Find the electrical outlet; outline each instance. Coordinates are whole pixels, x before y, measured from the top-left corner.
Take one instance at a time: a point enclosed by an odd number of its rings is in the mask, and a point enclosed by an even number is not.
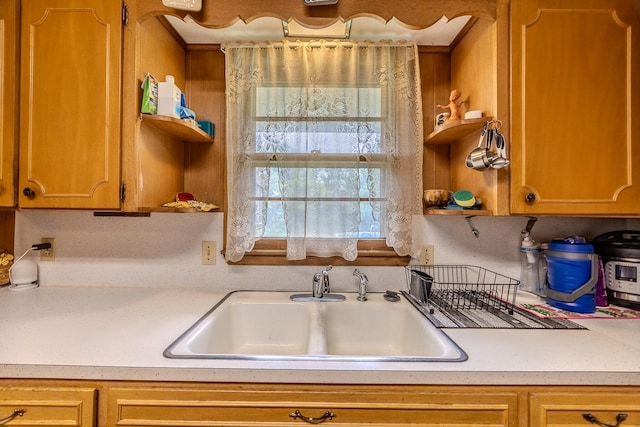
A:
[[[202,265],[216,265],[216,241],[202,241]]]
[[[434,264],[434,245],[423,245],[420,256],[419,262],[421,265],[425,265],[430,266]]]
[[[41,243],[50,243],[52,248],[40,250],[40,261],[55,261],[55,248],[54,241],[55,239],[51,237],[46,237],[48,238],[43,238],[41,239]]]

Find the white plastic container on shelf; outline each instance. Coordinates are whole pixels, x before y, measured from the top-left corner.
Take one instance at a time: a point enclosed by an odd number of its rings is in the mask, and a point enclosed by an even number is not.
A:
[[[181,90],[176,86],[174,76],[170,75],[167,75],[164,82],[158,82],[158,105],[157,114],[171,117],[180,118],[181,94]]]

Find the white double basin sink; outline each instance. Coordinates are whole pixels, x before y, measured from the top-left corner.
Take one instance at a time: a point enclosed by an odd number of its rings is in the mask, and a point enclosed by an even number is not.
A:
[[[367,302],[357,301],[357,294],[343,293],[346,301],[294,301],[290,300],[291,292],[262,291],[236,291],[230,293],[172,343],[164,352],[164,356],[170,358],[213,359],[317,360],[366,361],[392,361],[459,362],[467,359],[467,355],[443,332],[435,327],[405,298],[392,302],[385,300],[382,293],[369,293]]]

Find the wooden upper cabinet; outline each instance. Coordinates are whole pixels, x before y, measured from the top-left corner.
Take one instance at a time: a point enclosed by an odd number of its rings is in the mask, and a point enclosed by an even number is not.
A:
[[[21,49],[20,156],[19,207],[116,209],[120,207],[120,157],[121,43],[122,37],[121,2],[110,0],[31,0],[22,2]]]
[[[17,0],[0,1],[0,207],[12,207],[16,205],[15,194],[15,178],[17,174],[17,167],[14,162],[17,151],[18,117],[18,102],[17,95],[18,67],[16,61],[17,54],[19,21]]]
[[[626,0],[513,0],[511,4],[512,87],[512,141],[511,196],[512,214],[569,214],[640,215],[640,12],[633,2]]]

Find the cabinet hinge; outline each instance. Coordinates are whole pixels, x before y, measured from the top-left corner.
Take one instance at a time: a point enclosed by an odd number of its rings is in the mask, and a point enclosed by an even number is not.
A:
[[[125,26],[128,25],[129,15],[128,6],[124,1],[122,4],[122,21]]]
[[[122,183],[120,187],[120,199],[121,203],[123,203],[125,202],[126,194],[126,188],[124,183]]]

